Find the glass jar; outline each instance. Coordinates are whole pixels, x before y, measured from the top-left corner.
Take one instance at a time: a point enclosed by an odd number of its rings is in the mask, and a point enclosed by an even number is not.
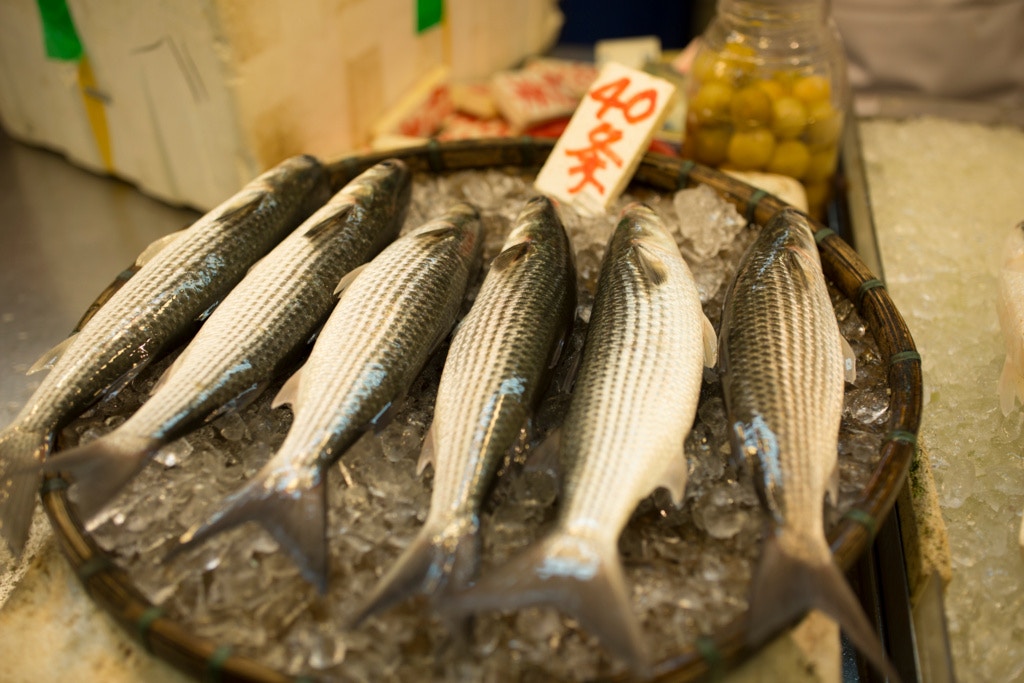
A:
[[[830,13],[828,0],[718,0],[717,13],[704,33],[690,71],[686,133],[682,155],[704,164],[725,169],[779,173],[800,180],[807,193],[810,215],[821,218],[832,187],[848,96],[847,69],[842,43]]]

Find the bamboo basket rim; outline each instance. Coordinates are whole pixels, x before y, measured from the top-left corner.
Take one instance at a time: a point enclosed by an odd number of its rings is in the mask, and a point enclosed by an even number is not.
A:
[[[828,539],[836,562],[845,570],[866,550],[899,494],[915,453],[922,406],[921,360],[909,331],[884,286],[847,243],[827,227],[811,219],[825,275],[848,298],[871,329],[888,368],[889,416],[879,462],[859,499],[831,530]],[[64,479],[50,475],[42,482],[41,499],[62,551],[91,599],[115,618],[119,625],[149,652],[201,681],[264,683],[316,680],[290,677],[248,657],[235,654],[230,645],[198,637],[143,596],[127,575],[92,537],[70,505]],[[417,174],[506,167],[539,168],[553,148],[553,141],[523,137],[427,144],[423,146],[347,157],[326,164],[335,191],[371,165],[388,158],[400,158]],[[791,207],[780,199],[721,172],[689,160],[647,152],[630,183],[665,192],[706,184],[737,207],[747,220],[763,225],[778,211]],[[745,645],[746,617],[740,617],[711,637],[700,637],[675,656],[655,664],[654,672],[656,680],[679,682],[711,678],[747,660],[756,651]],[[134,272],[130,268],[118,275],[87,310],[75,329],[79,329]]]

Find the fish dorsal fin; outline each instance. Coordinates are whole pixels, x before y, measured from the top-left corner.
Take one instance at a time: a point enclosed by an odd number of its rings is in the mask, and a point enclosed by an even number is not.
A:
[[[702,324],[703,328],[702,332],[703,340],[704,366],[708,368],[712,368],[717,364],[718,358],[718,341],[716,333],[712,324],[706,315],[702,315]]]
[[[660,285],[667,279],[668,275],[667,269],[662,259],[650,249],[641,243],[634,243],[630,253],[634,261],[646,279],[654,285]]]
[[[136,267],[141,267],[150,261],[159,253],[170,244],[179,238],[186,230],[180,230],[175,232],[165,235],[153,241],[140,253],[135,262]]]
[[[301,382],[302,368],[300,368],[287,380],[278,392],[272,402],[271,407],[275,409],[281,406],[286,405],[294,406],[298,396],[298,390]]]
[[[337,211],[332,213],[309,228],[303,235],[308,239],[314,240],[328,232],[336,229],[342,225],[345,218],[350,214],[354,207],[354,201],[350,202],[339,207]]]
[[[499,272],[510,267],[515,263],[523,259],[531,251],[532,245],[532,241],[526,240],[512,245],[502,251],[492,262],[491,269]]]
[[[439,221],[430,227],[416,234],[416,238],[438,240],[444,239],[455,234],[458,228],[455,224],[445,221]]]
[[[857,374],[856,369],[856,355],[848,341],[845,337],[840,334],[841,345],[843,354],[844,376],[845,382],[852,385],[855,384]]]
[[[32,374],[43,370],[50,369],[56,363],[78,336],[77,332],[62,341],[44,353],[28,370],[26,374]]]
[[[435,445],[434,426],[432,423],[425,436],[418,461],[416,471],[418,476],[422,475],[428,465],[436,467],[436,456]]]
[[[334,291],[334,295],[339,298],[343,295],[344,292],[365,268],[368,264],[365,263],[358,266],[344,275],[340,280]]]

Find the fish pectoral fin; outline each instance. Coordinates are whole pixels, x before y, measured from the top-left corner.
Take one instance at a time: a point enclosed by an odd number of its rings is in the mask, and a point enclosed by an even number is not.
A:
[[[855,383],[857,374],[856,369],[856,355],[847,339],[841,333],[840,336],[843,357],[844,375],[844,379],[847,384],[854,385]]]
[[[368,263],[365,263],[358,266],[344,275],[340,280],[334,291],[334,296],[340,299],[345,291],[362,271],[367,267]]]
[[[629,253],[640,270],[646,279],[655,285],[659,285],[667,279],[668,275],[667,269],[661,257],[642,243],[635,243]]]
[[[311,240],[314,240],[331,231],[344,226],[347,218],[354,207],[354,202],[340,207],[336,212],[332,213],[312,226],[304,233],[304,237]]]
[[[78,333],[74,333],[44,353],[28,370],[25,374],[33,374],[42,370],[48,370],[56,363],[78,336]]]
[[[552,534],[526,549],[523,553],[487,574],[467,590],[449,597],[439,608],[455,614],[464,614],[486,610],[505,610],[540,604],[550,605],[579,620],[584,629],[595,635],[605,647],[629,664],[634,673],[644,678],[651,672],[642,632],[634,614],[615,543],[605,544],[589,539],[579,538],[557,530]]]
[[[718,358],[718,339],[712,323],[705,315],[702,315],[702,337],[703,343],[704,365],[707,368],[712,368],[717,364]]]
[[[297,565],[303,577],[315,586],[322,595],[327,591],[326,490],[323,477],[310,488],[278,490],[267,484],[267,475],[261,471],[240,490],[227,498],[222,506],[206,523],[195,525],[180,537],[178,546],[168,555],[167,560],[206,541],[213,536],[249,521],[256,521],[271,534]]]
[[[301,367],[289,377],[275,396],[271,405],[272,410],[284,405],[295,406],[298,396],[298,392],[301,381],[302,371]]]
[[[883,646],[841,571],[832,560],[826,545],[815,553],[814,544],[825,544],[825,539],[789,539],[784,545],[779,534],[786,533],[782,530],[768,536],[752,585],[747,638],[748,645],[756,648],[802,617],[809,609],[819,609],[836,621],[852,643],[872,664],[877,670],[894,682],[900,679]],[[803,547],[811,552],[798,555],[786,548]],[[818,555],[819,560],[812,563],[807,556]]]
[[[136,268],[140,268],[148,263],[158,254],[169,245],[178,239],[188,229],[184,229],[163,236],[150,243],[137,257],[135,263]]]

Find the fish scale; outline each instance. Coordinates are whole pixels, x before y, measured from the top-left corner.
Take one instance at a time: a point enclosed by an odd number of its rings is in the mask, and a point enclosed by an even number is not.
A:
[[[476,573],[479,560],[479,511],[498,467],[518,437],[541,392],[559,342],[568,333],[575,310],[576,281],[570,244],[552,203],[545,197],[536,197],[527,203],[494,261],[469,313],[462,321],[450,347],[438,389],[430,440],[420,464],[434,463],[434,475],[430,511],[420,531],[352,619],[355,624],[417,591],[435,595],[461,589]]]
[[[830,488],[835,502],[839,431],[846,379],[855,379],[852,353],[839,331],[808,218],[796,210],[782,210],[770,219],[742,258],[724,303],[720,354],[722,382],[735,452],[751,463],[757,488],[771,521],[751,590],[747,644],[756,647],[814,607],[834,618],[854,643],[880,671],[897,681],[898,676],[840,569],[834,564],[824,529],[824,497]]]
[[[334,288],[342,276],[377,253],[397,235],[408,205],[411,176],[402,162],[388,160],[369,169],[348,184],[255,265],[222,302],[160,380],[149,399],[119,427],[96,440],[52,458],[44,468],[70,475],[80,514],[87,520],[100,511],[163,445],[191,431],[217,411],[231,409],[230,402],[251,401],[283,365],[294,359],[326,318],[335,303]]]
[[[510,608],[542,603],[559,607],[573,617],[641,675],[650,674],[642,631],[635,619],[618,554],[617,539],[639,501],[659,486],[668,488],[676,504],[681,504],[687,471],[683,444],[696,416],[704,365],[714,365],[715,333],[703,313],[696,284],[671,235],[654,210],[635,202],[624,209],[603,260],[578,376],[559,441],[559,455],[565,478],[558,515],[550,532],[515,558],[481,577],[480,581],[452,601],[451,610],[458,612]]]
[[[178,551],[193,546],[222,531],[250,520],[261,522],[294,558],[304,576],[325,592],[327,579],[326,525],[326,491],[323,481],[328,466],[339,459],[385,409],[402,396],[454,323],[467,288],[478,267],[483,231],[476,208],[460,203],[441,216],[395,241],[369,263],[347,276],[341,298],[322,329],[306,363],[283,387],[273,405],[292,404],[294,417],[292,425],[275,455],[242,489],[230,496],[205,524],[196,525],[182,536]]]
[[[54,365],[12,424],[0,432],[0,533],[15,554],[19,554],[27,537],[38,481],[36,466],[49,451],[48,434],[78,415],[118,383],[126,381],[156,356],[177,341],[241,279],[249,268],[328,197],[329,189],[326,171],[314,157],[305,156],[288,159],[249,183],[242,190],[184,230],[156,242],[139,257],[139,270],[114,294],[78,332],[39,360],[29,372]]]

